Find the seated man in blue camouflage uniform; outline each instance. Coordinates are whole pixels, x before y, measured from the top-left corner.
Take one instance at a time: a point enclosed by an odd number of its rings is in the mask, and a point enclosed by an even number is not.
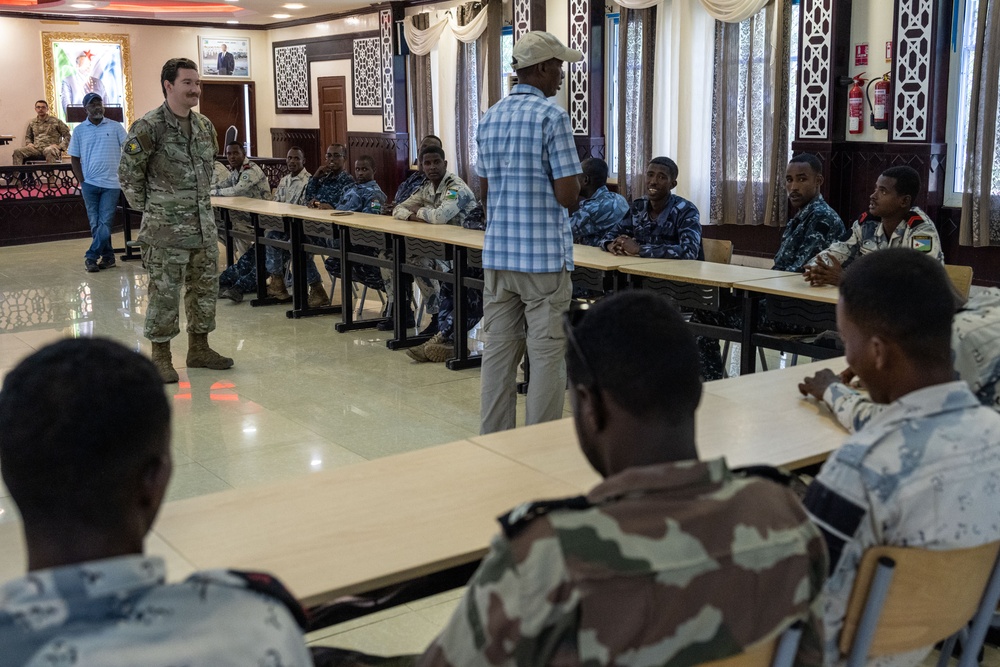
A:
[[[447,170],[447,163],[443,149],[437,146],[427,146],[421,152],[419,159],[426,181],[406,200],[396,204],[392,212],[394,219],[433,224],[447,224],[461,226],[465,220],[480,204],[469,186],[456,174]],[[424,312],[431,315],[431,322],[419,335],[430,335],[438,333],[438,320],[440,285],[439,281],[416,276],[414,278],[424,303]],[[411,254],[405,261],[409,264],[448,272],[451,268],[450,262]],[[382,276],[389,294],[393,293],[391,270],[383,269]],[[379,330],[389,330],[393,328],[393,320],[386,320],[379,324]],[[385,258],[391,258],[390,253],[384,253]]]
[[[812,154],[804,153],[792,157],[786,169],[785,186],[789,203],[798,211],[786,226],[772,268],[776,270],[802,272],[806,266],[820,251],[845,238],[847,233],[841,218],[825,201],[820,191],[823,181],[821,161]],[[727,292],[722,292],[719,311],[695,310],[690,321],[737,329],[743,329],[742,301]],[[717,339],[698,337],[704,380],[721,379],[724,375],[720,345]],[[815,334],[821,332],[803,327],[772,323],[767,320],[765,302],[761,302],[758,330],[778,333]]]
[[[578,208],[570,213],[570,223],[573,235],[574,243],[593,246],[600,246],[603,239],[610,233],[629,211],[629,205],[626,199],[619,194],[610,192],[607,187],[608,167],[606,162],[598,158],[589,158],[580,163],[583,172],[579,178],[581,183],[580,195],[581,199]]]
[[[416,169],[408,171],[405,179],[398,187],[394,198],[391,204],[392,207],[406,200],[420,188],[426,180],[426,176],[423,173],[418,157],[415,161]],[[421,141],[417,149],[417,157],[425,147],[433,145],[438,147],[442,147],[442,143],[439,137],[435,135],[427,135]]]
[[[693,259],[704,260],[704,255],[701,245],[701,226],[698,208],[691,202],[671,192],[677,183],[678,167],[674,161],[666,157],[655,157],[648,163],[645,179],[647,195],[632,202],[631,208],[622,220],[600,240],[599,245],[613,254],[650,258]]]
[[[0,586],[0,665],[76,665],[80,667],[130,667],[138,665],[210,665],[217,666],[276,665],[304,667],[313,665],[302,634],[306,616],[286,588],[267,574],[218,569],[193,573],[182,583],[168,584],[163,558],[143,555],[143,542],[156,517],[171,477],[170,408],[158,370],[149,360],[108,339],[65,339],[28,356],[6,376],[0,396],[0,456],[3,479],[23,518],[28,574]]]
[[[773,639],[794,621],[805,621],[797,665],[820,665],[820,594],[827,562],[823,542],[792,491],[776,481],[786,477],[775,469],[759,468],[755,476],[728,469],[724,459],[699,460],[695,437],[695,412],[702,394],[694,338],[679,313],[663,298],[647,291],[633,290],[615,294],[565,318],[570,402],[582,453],[604,480],[582,497],[526,503],[500,518],[501,527],[447,626],[415,664],[424,666],[555,665],[695,665],[737,655],[747,648]],[[339,651],[340,664],[379,663],[366,656]],[[587,313],[573,326],[574,314]]]
[[[955,375],[966,382],[981,404],[1000,413],[1000,289],[991,288],[971,297],[953,319],[951,346]],[[858,431],[886,407],[873,402],[849,384],[856,376],[850,367],[839,375],[827,368],[803,380],[799,387],[801,393],[826,403],[842,426],[850,432]]]
[[[868,390],[873,401],[886,406],[830,456],[808,490],[804,502],[811,517],[824,534],[830,554],[831,575],[824,588],[825,663],[832,666],[842,659],[838,649],[839,637],[859,565],[865,551],[873,546],[890,545],[943,550],[974,547],[1000,539],[997,511],[1000,491],[996,481],[1000,475],[1000,414],[983,406],[964,381],[955,380],[950,344],[955,303],[953,288],[939,260],[909,248],[892,248],[860,257],[843,273],[837,310],[838,327],[845,345],[846,360]],[[932,647],[878,659],[878,665],[919,666]]]
[[[260,166],[249,160],[241,143],[234,141],[225,146],[225,155],[231,171],[226,178],[213,185],[211,192],[211,196],[236,197],[245,197],[269,200],[271,196],[270,186],[266,176]],[[229,211],[231,222],[236,226],[252,227],[249,214],[241,211]],[[234,239],[234,246],[238,256],[244,255],[250,245],[241,239]],[[219,233],[219,242],[225,244],[225,231],[220,226]],[[217,215],[217,225],[222,223]]]
[[[942,247],[935,225],[923,211],[914,204],[921,187],[920,175],[910,166],[896,166],[885,170],[879,177],[870,199],[869,210],[855,221],[847,240],[834,243],[820,253],[804,268],[804,278],[812,285],[839,285],[842,270],[859,257],[878,250],[893,247],[911,248],[927,254],[938,261],[944,263]]]

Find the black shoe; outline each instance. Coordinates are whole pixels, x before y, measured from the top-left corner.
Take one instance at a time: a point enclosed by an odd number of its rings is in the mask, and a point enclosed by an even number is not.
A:
[[[389,318],[379,322],[376,326],[377,331],[394,331],[394,318],[390,316]],[[407,309],[406,328],[412,328],[416,326],[414,314],[412,309]]]
[[[439,332],[438,319],[438,314],[436,313],[431,316],[431,319],[427,327],[426,327],[421,331],[419,333],[420,336],[432,336]]]
[[[113,255],[109,258],[102,258],[97,264],[98,269],[107,269],[112,268],[116,266],[116,261]]]
[[[229,287],[220,289],[219,298],[224,298],[232,300],[235,303],[241,303],[243,300],[243,293],[238,289],[234,287]]]
[[[99,272],[100,269],[96,260],[90,259],[85,259],[85,270],[88,272],[92,272],[94,273]]]

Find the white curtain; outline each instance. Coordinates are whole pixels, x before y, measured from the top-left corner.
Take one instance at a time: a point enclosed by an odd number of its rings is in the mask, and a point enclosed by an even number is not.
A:
[[[726,23],[738,23],[756,14],[772,0],[700,0],[700,3],[712,18]],[[620,6],[632,9],[648,8],[661,3],[669,4],[671,0],[616,0]]]
[[[488,24],[487,17],[488,12],[483,11],[467,25],[460,27],[450,10],[443,19],[423,30],[418,29],[413,25],[412,16],[403,22],[405,39],[411,52],[417,55],[426,55],[436,48],[446,28],[448,28],[457,40],[464,43],[473,42],[479,38],[486,29]]]

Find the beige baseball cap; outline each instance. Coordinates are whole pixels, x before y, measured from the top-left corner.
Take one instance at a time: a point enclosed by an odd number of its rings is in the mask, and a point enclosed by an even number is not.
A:
[[[542,31],[532,31],[524,34],[514,45],[512,56],[512,65],[515,70],[528,67],[555,58],[565,62],[580,62],[584,56],[580,51],[566,47],[552,34]]]

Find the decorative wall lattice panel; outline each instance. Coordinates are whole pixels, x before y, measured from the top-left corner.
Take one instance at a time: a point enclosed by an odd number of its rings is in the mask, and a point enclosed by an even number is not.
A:
[[[311,110],[307,54],[306,45],[295,45],[291,46],[273,47],[274,58],[276,99],[277,111],[307,111]]]
[[[928,130],[928,109],[931,105],[930,94],[931,56],[934,13],[934,0],[903,0],[898,3],[897,50],[894,66],[894,95],[893,140],[912,141],[926,141]]]
[[[380,46],[381,56],[381,67],[383,131],[388,132],[395,132],[395,112],[393,58],[394,54],[393,43],[393,20],[391,10],[380,10],[379,15]]]
[[[353,39],[352,75],[353,83],[353,105],[356,110],[382,110],[382,80],[381,39],[376,37],[361,39]]]
[[[803,0],[801,5],[802,21],[799,100],[800,105],[798,139],[828,139],[831,131],[830,114],[832,66],[832,12],[833,0]]]
[[[589,59],[590,23],[589,18],[590,0],[570,0],[569,47],[583,52],[585,58],[577,63],[571,63],[569,67],[569,110],[574,135],[588,136],[589,132],[589,98],[590,86]]]
[[[531,0],[514,0],[513,13],[513,20],[514,42],[516,43],[526,32],[530,31],[531,5]]]

